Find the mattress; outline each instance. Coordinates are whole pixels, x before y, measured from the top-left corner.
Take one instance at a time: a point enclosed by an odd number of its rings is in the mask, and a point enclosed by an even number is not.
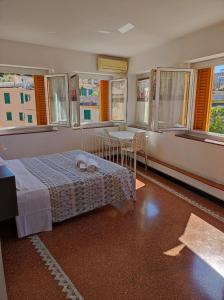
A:
[[[134,175],[130,170],[111,162],[98,157],[92,154],[78,150],[30,158],[26,158],[19,160],[12,160],[7,162],[8,166],[15,175],[17,188],[18,208],[19,214],[16,219],[17,223],[17,228],[19,237],[38,232],[52,229],[52,222],[59,222],[108,204],[112,204],[116,207],[121,207],[125,202],[135,200],[135,186]],[[93,172],[80,171],[75,165],[75,156],[82,154],[97,161],[99,167],[97,171]]]

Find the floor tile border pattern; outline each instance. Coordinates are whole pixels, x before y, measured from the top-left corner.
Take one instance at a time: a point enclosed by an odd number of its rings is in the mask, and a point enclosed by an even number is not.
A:
[[[41,240],[38,235],[34,235],[29,238],[34,247],[41,257],[45,264],[48,268],[55,280],[58,281],[58,285],[62,287],[62,291],[66,294],[66,298],[74,300],[84,300],[83,296],[81,295],[72,282],[54,258],[45,245]],[[137,174],[146,179],[157,185],[165,190],[178,197],[190,204],[206,213],[220,221],[224,223],[224,218],[218,214],[195,201],[171,188],[165,184],[164,184],[153,178],[137,170]]]
[[[190,204],[206,213],[220,221],[224,223],[224,217],[223,217],[211,210],[186,196],[178,192],[174,189],[169,187],[168,185],[164,184],[153,178],[139,171],[137,171],[137,174],[146,179],[157,185],[167,191],[180,198]]]
[[[62,287],[62,291],[66,294],[66,298],[68,299],[77,300],[84,300],[83,296],[81,295],[67,275],[64,272],[53,256],[42,241],[41,240],[38,235],[34,235],[28,238],[30,239],[30,240],[36,250],[41,257],[51,274],[58,283],[58,285]]]

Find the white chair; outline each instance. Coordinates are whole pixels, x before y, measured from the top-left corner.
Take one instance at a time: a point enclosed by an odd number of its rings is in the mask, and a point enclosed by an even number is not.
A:
[[[114,138],[111,137],[110,134],[111,131],[118,131],[118,127],[111,129],[113,130],[104,129],[103,149],[104,157],[105,155],[107,159],[108,157],[110,161],[117,162],[118,164],[119,159],[120,149],[120,145],[118,140]]]
[[[137,152],[140,152],[144,154],[145,160],[145,167],[147,170],[147,161],[146,142],[146,137],[145,132],[138,132],[140,133],[135,133],[135,134],[132,141],[125,143],[127,142],[122,143],[121,150],[122,160],[122,164],[123,166],[125,155],[126,152],[126,161],[128,153],[132,153],[133,154],[134,162],[134,172],[136,175],[136,158]]]
[[[127,131],[128,129],[127,124],[125,123],[120,123],[118,127],[118,130],[121,131]]]

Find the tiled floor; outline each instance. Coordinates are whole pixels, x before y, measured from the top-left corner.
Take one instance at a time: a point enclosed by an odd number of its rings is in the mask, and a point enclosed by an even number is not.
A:
[[[222,271],[224,252],[224,223],[195,207],[173,194],[163,189],[156,184],[139,177],[137,193],[137,200],[134,210],[123,214],[109,206],[67,221],[55,226],[53,232],[43,233],[39,235],[41,239],[86,300],[115,300],[180,299],[205,299],[224,300],[224,276]],[[2,239],[2,246],[9,300],[66,299],[36,252],[28,239],[18,240],[9,230]],[[149,171],[148,175],[214,211],[224,217],[224,209],[196,194]]]

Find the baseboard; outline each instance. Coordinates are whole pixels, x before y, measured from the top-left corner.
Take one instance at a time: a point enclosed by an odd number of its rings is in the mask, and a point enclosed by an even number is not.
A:
[[[210,185],[197,179],[196,180],[196,176],[194,177],[188,176],[186,171],[185,174],[184,174],[168,166],[153,160],[148,159],[148,166],[160,172],[188,185],[196,189],[214,197],[222,201],[224,201],[224,191],[212,185]],[[143,157],[139,156],[138,155],[138,160],[144,164],[145,161]]]

